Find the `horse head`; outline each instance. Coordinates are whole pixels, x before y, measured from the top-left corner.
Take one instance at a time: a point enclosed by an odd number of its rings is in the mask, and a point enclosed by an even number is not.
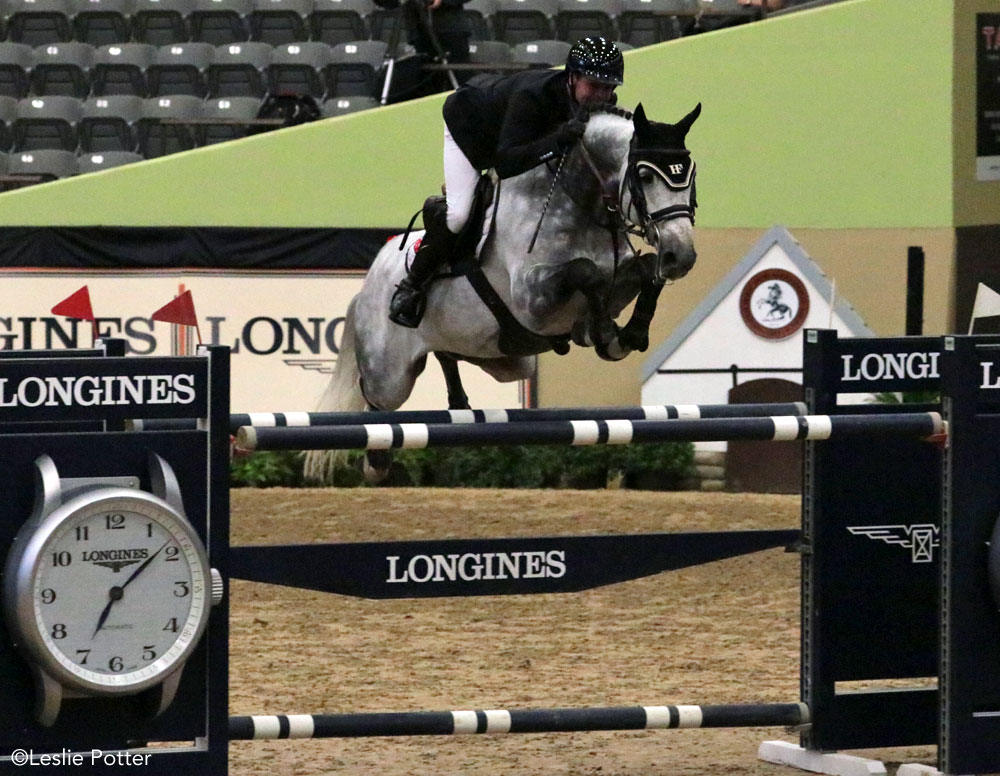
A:
[[[655,271],[656,280],[660,283],[681,278],[693,267],[696,259],[692,230],[697,203],[695,191],[695,164],[685,144],[686,134],[701,112],[701,103],[676,124],[654,122],[647,119],[642,105],[637,106],[633,118],[634,132],[629,151],[628,165],[623,181],[624,211],[649,245],[655,248],[657,256]]]

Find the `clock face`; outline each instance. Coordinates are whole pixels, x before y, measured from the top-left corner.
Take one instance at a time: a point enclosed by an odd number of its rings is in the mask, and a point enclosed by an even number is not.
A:
[[[208,570],[201,547],[187,523],[165,503],[148,494],[109,489],[85,494],[66,503],[49,516],[58,523],[38,551],[29,584],[33,628],[25,628],[32,635],[31,646],[58,677],[85,689],[131,693],[160,681],[184,660],[202,633],[209,609]]]

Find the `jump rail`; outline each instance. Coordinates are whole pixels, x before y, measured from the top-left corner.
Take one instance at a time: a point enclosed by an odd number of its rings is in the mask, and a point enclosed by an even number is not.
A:
[[[705,405],[649,405],[645,406],[514,409],[376,411],[364,412],[313,412],[235,413],[230,415],[230,432],[234,434],[243,426],[262,427],[304,427],[358,425],[376,423],[402,423],[457,424],[620,419],[635,420],[651,420],[802,415],[807,411],[803,402],[779,403]],[[129,422],[130,430],[138,431],[191,429],[196,428],[196,419],[136,419]]]
[[[237,433],[236,447],[244,451],[285,449],[292,450],[374,449],[493,445],[550,444],[584,445],[644,443],[674,441],[714,441],[757,440],[780,441],[868,437],[937,437],[945,431],[945,425],[939,412],[923,412],[879,415],[832,415],[683,419],[660,421],[601,420],[547,421],[528,423],[464,425],[412,423],[368,424],[352,426],[290,428],[241,427]]]
[[[434,712],[354,713],[318,715],[282,715],[236,716],[229,718],[229,739],[236,740],[477,734],[534,733],[728,727],[800,726],[810,722],[809,708],[803,703],[753,704],[649,706],[520,710],[465,710]]]

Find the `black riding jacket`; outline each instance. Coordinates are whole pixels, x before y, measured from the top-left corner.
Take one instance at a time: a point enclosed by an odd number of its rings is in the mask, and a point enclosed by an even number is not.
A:
[[[562,70],[525,70],[506,76],[484,75],[475,77],[447,98],[443,110],[444,119],[455,141],[475,167],[482,170],[494,167],[500,178],[508,178],[525,172],[565,151],[555,131],[573,116],[574,106],[569,93],[567,72]]]

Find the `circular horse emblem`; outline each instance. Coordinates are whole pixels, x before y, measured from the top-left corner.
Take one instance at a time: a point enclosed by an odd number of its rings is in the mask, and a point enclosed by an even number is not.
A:
[[[745,284],[740,296],[740,311],[742,319],[749,329],[759,336],[770,339],[781,339],[792,335],[802,327],[809,312],[809,299],[805,286],[797,276],[783,269],[768,269],[757,273]]]

